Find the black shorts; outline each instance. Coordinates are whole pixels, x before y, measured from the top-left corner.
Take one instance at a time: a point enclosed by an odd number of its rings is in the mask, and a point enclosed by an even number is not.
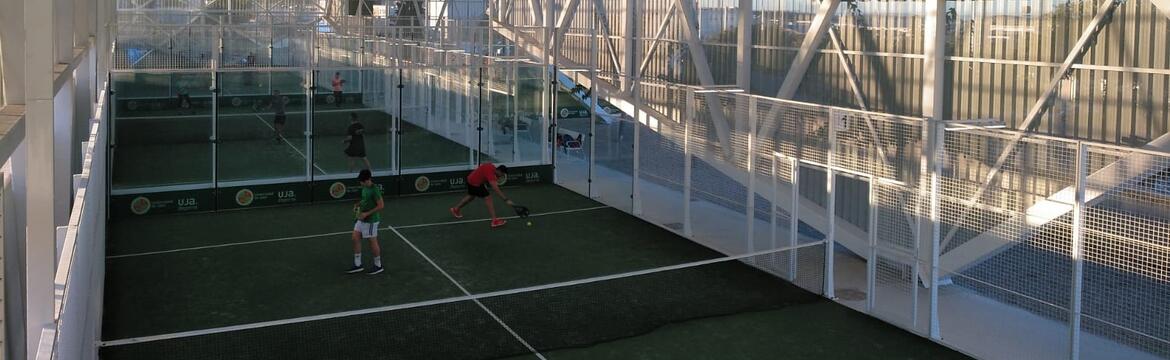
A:
[[[286,115],[280,114],[282,115],[275,115],[274,118],[274,123],[276,124],[280,124],[282,125],[286,123]]]
[[[345,153],[348,157],[355,158],[364,158],[367,156],[366,151],[363,147],[350,147],[345,149]]]
[[[467,193],[473,197],[484,198],[490,195],[486,182],[478,186],[472,186],[469,184],[467,188],[468,189]]]

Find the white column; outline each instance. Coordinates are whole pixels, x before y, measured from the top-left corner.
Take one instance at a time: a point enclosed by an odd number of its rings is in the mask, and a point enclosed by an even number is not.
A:
[[[826,180],[826,215],[828,219],[828,224],[826,234],[824,292],[824,296],[831,299],[835,299],[835,226],[836,222],[835,207],[836,194],[835,189],[835,158],[837,122],[836,113],[830,109],[828,121],[828,138],[827,163],[825,168]]]
[[[738,18],[737,25],[738,29],[737,50],[737,87],[743,90],[747,93],[750,93],[752,66],[752,27],[754,23],[753,10],[753,0],[738,0]]]
[[[53,9],[55,20],[53,24],[55,28],[53,40],[55,45],[55,63],[69,63],[73,56],[74,16],[74,0],[41,0],[54,2]]]
[[[28,32],[25,44],[25,61],[24,72],[27,76],[25,81],[26,99],[25,141],[28,148],[26,166],[27,185],[26,274],[26,345],[30,352],[36,349],[40,339],[41,330],[52,323],[55,241],[54,205],[56,201],[53,177],[56,160],[54,121],[53,66],[57,61],[54,45],[58,30],[55,26],[54,1],[38,0],[24,0],[24,23],[26,28],[39,30]]]
[[[917,241],[920,249],[919,262],[929,264],[930,274],[922,277],[924,284],[930,288],[930,313],[929,336],[936,340],[940,339],[937,312],[937,286],[934,286],[938,279],[938,208],[938,173],[936,173],[935,152],[942,140],[939,136],[941,132],[934,130],[936,124],[944,118],[944,109],[946,45],[945,33],[946,21],[944,14],[946,8],[945,0],[932,0],[927,2],[925,7],[923,79],[923,96],[922,100],[923,116],[928,120],[923,133],[923,151],[920,158],[922,169],[920,173],[920,191],[926,197],[919,200],[929,203],[928,215],[919,222]]]
[[[1070,359],[1075,360],[1080,359],[1080,343],[1082,311],[1082,298],[1084,267],[1084,237],[1083,233],[1087,167],[1087,146],[1083,143],[1078,143],[1075,167],[1075,177],[1076,191],[1074,196],[1073,213],[1071,228],[1072,245],[1070,254],[1073,262],[1072,284],[1070,298]]]
[[[0,105],[9,104],[25,104],[24,68],[25,58],[24,54],[25,50],[24,26],[23,17],[24,0],[0,0],[0,8],[5,10],[0,12],[0,76],[0,85],[4,100]]]

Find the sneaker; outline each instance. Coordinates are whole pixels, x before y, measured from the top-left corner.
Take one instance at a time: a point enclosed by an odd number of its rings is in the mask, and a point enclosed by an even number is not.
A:
[[[382,273],[384,271],[383,267],[379,266],[374,266],[376,267],[371,268],[369,272],[366,274],[370,275],[374,275]]]
[[[507,222],[506,220],[500,219],[496,219],[492,220],[491,225],[492,228],[496,228],[504,226]]]
[[[449,208],[450,213],[457,219],[459,219],[463,218],[463,216],[458,208]]]
[[[348,274],[352,274],[361,272],[365,269],[362,266],[358,265],[359,266],[354,266],[345,272]]]

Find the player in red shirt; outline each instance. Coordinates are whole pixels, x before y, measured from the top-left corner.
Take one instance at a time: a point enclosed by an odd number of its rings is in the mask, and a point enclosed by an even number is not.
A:
[[[467,176],[467,194],[456,206],[448,209],[455,218],[462,218],[461,209],[476,198],[483,198],[491,219],[491,227],[494,228],[505,225],[506,221],[497,217],[495,211],[488,185],[510,206],[514,205],[512,201],[508,199],[500,189],[498,183],[499,178],[507,175],[508,169],[505,165],[496,166],[489,162],[480,165]]]

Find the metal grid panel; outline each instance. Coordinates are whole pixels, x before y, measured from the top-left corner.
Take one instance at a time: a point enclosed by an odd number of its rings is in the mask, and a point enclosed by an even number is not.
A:
[[[212,60],[216,58],[217,41],[220,29],[215,27],[202,26],[121,25],[118,29],[118,38],[114,54],[114,69],[211,69]]]
[[[1086,181],[1089,196],[1100,194],[1085,207],[1084,226],[1084,247],[1083,330],[1162,357],[1170,357],[1170,309],[1166,306],[1166,299],[1170,298],[1170,218],[1170,194],[1166,191],[1170,182],[1170,156],[1119,151],[1113,148],[1090,146],[1087,154],[1091,172]]]

